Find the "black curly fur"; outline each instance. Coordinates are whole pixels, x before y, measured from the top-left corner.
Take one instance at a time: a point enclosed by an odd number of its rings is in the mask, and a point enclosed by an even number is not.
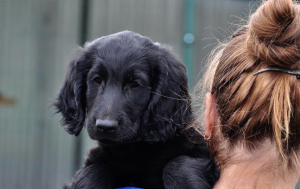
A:
[[[188,91],[186,70],[183,64],[173,55],[169,49],[151,41],[147,38],[133,32],[126,31],[99,38],[79,49],[75,57],[71,62],[62,88],[54,105],[63,116],[62,123],[70,134],[78,135],[85,123],[90,137],[99,142],[99,146],[91,150],[88,155],[83,168],[78,171],[70,184],[67,188],[103,188],[107,189],[131,185],[146,188],[198,188],[211,188],[218,177],[218,171],[213,161],[209,159],[209,152],[203,138],[192,129],[185,129],[193,120],[190,97]],[[113,129],[107,129],[98,124],[98,120],[116,124]]]

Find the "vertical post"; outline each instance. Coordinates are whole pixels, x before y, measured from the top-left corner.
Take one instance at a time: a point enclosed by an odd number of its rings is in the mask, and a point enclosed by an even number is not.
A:
[[[81,0],[81,8],[80,6],[81,12],[79,28],[80,32],[79,35],[79,42],[82,47],[87,40],[88,30],[89,11],[89,7],[90,1],[88,0]],[[73,164],[74,172],[76,172],[80,167],[83,148],[83,136],[81,135],[79,135],[74,146],[74,160]]]
[[[80,42],[81,46],[82,44],[83,46],[87,39],[88,29],[89,12],[89,10],[90,0],[82,0],[81,13],[80,31]]]
[[[185,21],[184,38],[183,36],[184,44],[184,60],[187,70],[189,85],[191,85],[192,78],[192,73],[193,53],[193,44],[195,39],[194,34],[194,5],[195,0],[185,0]]]

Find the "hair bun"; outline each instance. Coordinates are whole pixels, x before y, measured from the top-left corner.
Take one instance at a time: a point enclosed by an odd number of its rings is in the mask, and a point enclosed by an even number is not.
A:
[[[299,15],[295,12],[300,10],[299,7],[293,6],[292,0],[269,0],[259,7],[257,11],[251,16],[249,26],[249,34],[247,42],[247,47],[250,52],[259,59],[263,61],[267,64],[273,66],[278,66],[292,68],[297,65],[293,66],[298,60],[299,62],[300,54],[299,52],[300,46],[299,42],[300,38],[300,20]]]

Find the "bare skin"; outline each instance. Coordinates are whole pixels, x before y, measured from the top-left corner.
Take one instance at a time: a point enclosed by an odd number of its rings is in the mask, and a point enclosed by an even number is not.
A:
[[[241,189],[239,188],[248,189],[294,189],[300,176],[299,173],[288,171],[283,173],[282,169],[279,169],[280,163],[278,160],[278,152],[275,143],[270,140],[266,139],[264,143],[259,146],[255,151],[250,151],[246,149],[241,145],[236,145],[233,150],[230,151],[231,158],[229,163],[225,165],[221,165],[221,174],[220,178],[214,187],[214,189]],[[206,96],[205,125],[205,133],[207,137],[218,137],[220,134],[218,124],[219,126],[219,121],[213,96],[209,92]]]

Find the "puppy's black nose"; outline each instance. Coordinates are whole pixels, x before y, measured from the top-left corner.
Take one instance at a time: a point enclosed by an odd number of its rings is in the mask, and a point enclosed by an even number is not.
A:
[[[112,133],[117,129],[118,123],[117,121],[111,120],[107,120],[97,119],[96,122],[96,126],[99,131],[103,132],[107,132]]]

